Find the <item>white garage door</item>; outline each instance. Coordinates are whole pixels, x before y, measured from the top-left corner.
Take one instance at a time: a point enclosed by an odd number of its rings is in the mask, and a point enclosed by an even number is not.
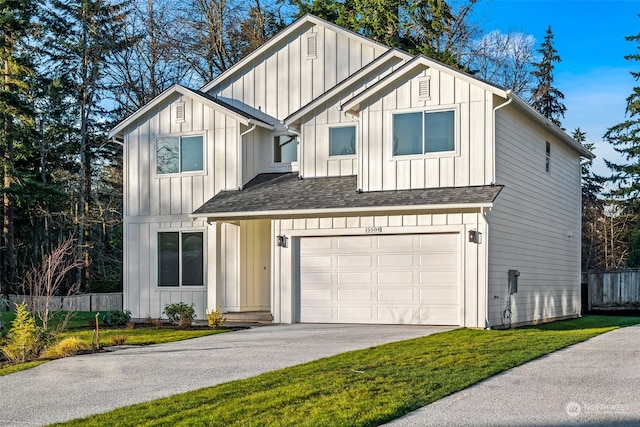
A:
[[[445,234],[393,235],[340,236],[330,237],[300,237],[299,270],[300,291],[299,298],[299,322],[318,323],[370,323],[395,324],[460,325],[460,264],[459,233]]]

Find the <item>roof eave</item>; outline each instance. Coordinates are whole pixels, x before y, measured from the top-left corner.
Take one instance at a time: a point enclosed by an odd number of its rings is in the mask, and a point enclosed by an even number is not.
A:
[[[306,209],[284,210],[228,212],[197,213],[193,213],[189,215],[192,219],[198,219],[205,218],[209,221],[251,219],[278,217],[293,217],[326,216],[341,214],[360,214],[394,212],[421,211],[431,211],[460,210],[462,209],[473,210],[493,207],[493,202],[485,203],[471,203],[416,205],[385,206],[367,207],[334,208],[326,209]]]
[[[556,136],[568,145],[574,149],[582,156],[589,159],[595,158],[595,155],[585,148],[584,146],[569,135],[559,127],[543,116],[530,105],[516,94],[510,91],[507,91],[508,97],[513,100],[514,104],[539,123],[545,126]]]
[[[507,99],[508,94],[507,91],[475,78],[463,72],[421,55],[419,55],[378,82],[342,104],[341,109],[350,113],[355,114],[359,112],[361,108],[361,104],[365,103],[377,94],[419,67],[424,69],[433,68],[446,73],[454,75],[456,77],[479,86],[502,98]]]
[[[255,125],[272,131],[275,127],[267,123],[257,120],[245,117],[240,114],[221,105],[194,91],[180,85],[174,84],[138,110],[132,114],[109,131],[108,136],[110,139],[115,138],[123,139],[124,135],[124,130],[145,114],[158,105],[167,98],[177,93],[186,96],[198,99],[202,103],[212,108],[232,117],[245,126]]]

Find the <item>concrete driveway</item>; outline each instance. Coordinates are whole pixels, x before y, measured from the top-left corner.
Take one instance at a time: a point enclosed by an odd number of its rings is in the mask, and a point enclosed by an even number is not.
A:
[[[388,424],[393,427],[434,426],[554,426],[572,425],[605,426],[640,426],[640,325],[610,332],[512,369],[469,388],[449,396]]]
[[[160,345],[121,349],[108,353],[94,354],[56,360],[26,371],[0,377],[0,426],[20,426],[39,425],[63,421],[107,411],[124,406],[231,381],[349,351],[427,335],[452,329],[444,327],[362,325],[308,325],[296,324],[268,326]]]

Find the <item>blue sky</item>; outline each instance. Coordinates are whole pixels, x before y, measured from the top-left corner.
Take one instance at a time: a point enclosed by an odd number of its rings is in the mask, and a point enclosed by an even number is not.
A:
[[[623,56],[638,52],[638,43],[625,41],[625,36],[640,34],[640,0],[481,0],[474,7],[474,19],[478,21],[486,32],[498,29],[504,32],[515,31],[533,35],[538,49],[543,40],[547,27],[551,25],[554,35],[554,45],[561,59],[555,70],[555,85],[565,96],[564,103],[567,108],[562,125],[570,133],[579,126],[587,135],[587,140],[596,144],[594,167],[595,173],[610,174],[602,159],[625,161],[601,138],[608,128],[625,120],[626,99],[631,93],[634,86],[639,85],[630,75],[629,71],[640,71],[640,62],[625,60]]]

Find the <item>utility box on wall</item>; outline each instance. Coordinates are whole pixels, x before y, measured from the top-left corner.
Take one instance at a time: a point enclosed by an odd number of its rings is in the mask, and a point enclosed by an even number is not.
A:
[[[511,295],[518,292],[518,278],[520,274],[521,273],[517,270],[509,270],[508,273],[508,284],[509,294]]]

